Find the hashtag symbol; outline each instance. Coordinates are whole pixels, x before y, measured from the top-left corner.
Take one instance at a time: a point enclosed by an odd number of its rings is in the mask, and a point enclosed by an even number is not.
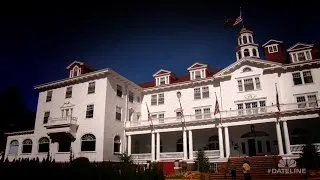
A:
[[[271,169],[268,169],[268,173],[270,174],[271,173]]]

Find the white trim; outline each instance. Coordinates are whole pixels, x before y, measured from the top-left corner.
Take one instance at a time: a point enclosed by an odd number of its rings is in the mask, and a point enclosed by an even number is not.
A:
[[[207,68],[208,65],[206,64],[204,64],[197,62],[193,64],[188,68],[186,69],[190,71],[191,70],[199,69],[203,68]],[[200,67],[193,67],[197,65],[200,65]]]
[[[158,70],[154,75],[153,73],[153,77],[162,76],[163,76],[167,75],[171,73],[172,72],[164,69],[162,69]],[[163,73],[160,75],[157,74],[161,72],[166,72],[164,73]]]
[[[275,39],[270,39],[270,40],[263,44],[262,47],[266,46],[268,43],[273,42],[277,42],[273,44],[278,44],[283,43],[283,41],[273,40]]]
[[[291,63],[295,63],[307,61],[312,60],[312,56],[311,49],[306,49],[304,50],[303,50],[291,52],[289,54],[291,57]],[[304,53],[305,59],[304,61],[300,61],[298,58],[298,54],[300,53]],[[309,53],[309,57],[308,59],[307,53]]]
[[[10,136],[22,134],[33,134],[34,132],[34,130],[28,130],[24,131],[20,131],[12,132],[3,133],[6,135]]]
[[[316,95],[317,96],[318,95],[318,91],[315,91],[313,92],[301,93],[297,94],[293,94],[294,98],[296,96],[309,95]]]
[[[314,44],[310,44],[302,43],[299,42],[297,43],[289,48],[288,47],[287,52],[299,50],[307,48],[311,48],[314,47]],[[294,48],[298,46],[300,46],[298,45],[304,46],[306,47],[295,49]]]
[[[65,68],[68,69],[72,66],[72,65],[77,63],[81,65],[84,65],[84,63],[79,61],[74,61]]]

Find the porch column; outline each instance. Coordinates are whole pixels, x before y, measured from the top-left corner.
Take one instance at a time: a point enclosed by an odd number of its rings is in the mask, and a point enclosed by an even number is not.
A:
[[[160,161],[160,134],[161,133],[157,132],[157,142],[156,140],[157,144],[156,159],[158,161]]]
[[[224,158],[224,154],[223,139],[222,128],[220,125],[218,128],[219,143],[220,158]]]
[[[227,125],[224,129],[225,137],[225,142],[226,154],[226,158],[229,158],[230,154],[230,146],[229,133]]]
[[[277,138],[278,143],[279,155],[283,155],[284,154],[283,149],[283,145],[281,132],[280,123],[278,122],[276,122],[276,126]]]
[[[288,128],[287,123],[288,122],[284,121],[283,122],[284,137],[285,139],[286,153],[289,154],[291,154],[290,143]]]
[[[155,135],[153,131],[151,134],[151,160],[152,162],[155,161]]]
[[[183,131],[183,159],[186,160],[187,160],[187,136],[185,128]]]
[[[192,160],[193,160],[193,137],[192,132],[193,131],[189,130],[189,159]]]
[[[128,135],[128,147],[127,152],[130,157],[131,154],[131,135]]]

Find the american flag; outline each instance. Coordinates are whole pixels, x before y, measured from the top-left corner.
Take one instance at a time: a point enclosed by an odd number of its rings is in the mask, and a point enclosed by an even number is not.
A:
[[[277,85],[275,85],[276,89],[276,105],[278,109],[279,113],[280,112],[280,108],[279,99],[277,88]]]
[[[219,113],[220,113],[218,100],[217,97],[216,93],[215,96],[216,94],[216,99],[215,108],[214,115],[215,115]]]
[[[153,124],[151,115],[147,104],[146,102],[146,106],[148,114],[148,121],[151,121],[151,124]]]
[[[241,15],[234,21],[233,26],[235,26],[241,22],[242,22],[242,18]]]

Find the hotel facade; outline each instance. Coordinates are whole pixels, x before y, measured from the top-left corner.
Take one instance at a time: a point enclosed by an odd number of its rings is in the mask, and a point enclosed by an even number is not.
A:
[[[171,70],[161,69],[153,74],[154,81],[138,85],[110,69],[94,70],[82,62],[75,61],[67,67],[69,78],[39,85],[35,87],[39,94],[34,130],[8,133],[5,157],[11,161],[18,158],[46,158],[48,154],[58,162],[69,161],[70,153],[75,157],[87,157],[91,161],[118,161],[118,155],[125,152],[132,156],[135,163],[145,163],[149,161],[170,162],[180,160],[193,163],[198,149],[203,149],[212,163],[224,162],[233,157],[278,155],[289,158],[297,158],[302,151],[304,144],[313,143],[320,152],[320,136],[318,132],[320,111],[318,104],[318,100],[320,85],[320,71],[319,50],[314,44],[297,43],[285,50],[282,41],[270,40],[261,46],[265,59],[260,58],[259,45],[254,42],[253,32],[245,28],[241,28],[237,42],[236,55],[236,61],[224,69],[211,69],[209,65],[197,62],[186,69],[186,76],[176,76]]]

